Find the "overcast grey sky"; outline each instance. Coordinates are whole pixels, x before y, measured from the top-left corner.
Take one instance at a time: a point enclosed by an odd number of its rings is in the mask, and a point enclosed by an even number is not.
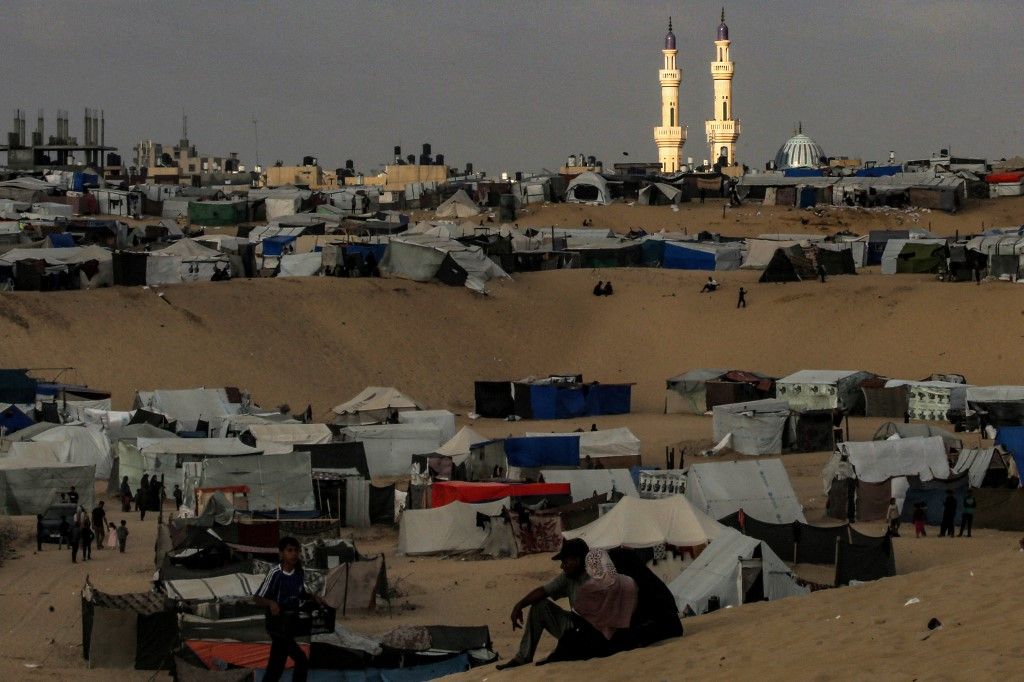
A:
[[[260,161],[294,163],[310,153],[332,168],[351,158],[364,172],[390,159],[392,146],[401,143],[406,154],[428,141],[455,167],[469,161],[490,172],[555,168],[573,151],[596,155],[605,161],[658,159],[651,135],[661,110],[657,76],[668,15],[673,15],[682,71],[681,121],[690,127],[686,155],[705,159],[704,120],[712,114],[712,87],[709,66],[721,3],[605,0],[542,2],[227,2],[31,2],[4,0],[0,23],[5,63],[0,113],[8,122],[15,108],[25,108],[31,132],[38,107],[45,108],[49,135],[58,106],[71,111],[71,131],[81,138],[84,106],[105,109],[107,138],[129,161],[133,144],[142,137],[173,144],[180,136],[182,108],[188,112],[190,138],[202,153],[220,155],[235,150],[250,164],[256,152],[252,118],[258,118]],[[731,2],[726,8],[736,69],[733,101],[744,126],[737,157],[749,165],[762,168],[800,120],[828,154],[883,159],[892,148],[901,159],[925,156],[947,145],[956,153],[996,158],[1024,152],[1024,2],[776,0],[772,2]]]

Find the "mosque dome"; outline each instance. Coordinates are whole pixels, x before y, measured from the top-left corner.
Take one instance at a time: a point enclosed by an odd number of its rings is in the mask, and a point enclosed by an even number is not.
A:
[[[825,156],[825,152],[819,144],[801,130],[782,145],[775,157],[775,165],[780,169],[807,167],[817,167],[821,165],[821,158]]]
[[[668,32],[665,38],[665,50],[676,50],[676,37],[672,29],[672,22],[669,17]]]

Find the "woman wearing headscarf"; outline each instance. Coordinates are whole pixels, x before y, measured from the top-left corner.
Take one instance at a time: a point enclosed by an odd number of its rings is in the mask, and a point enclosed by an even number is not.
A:
[[[571,660],[580,660],[611,655],[619,649],[611,640],[617,631],[629,628],[637,603],[637,585],[632,578],[618,573],[607,552],[603,550],[591,550],[584,561],[588,580],[579,587],[573,607],[573,628],[565,633],[552,653],[543,663]]]

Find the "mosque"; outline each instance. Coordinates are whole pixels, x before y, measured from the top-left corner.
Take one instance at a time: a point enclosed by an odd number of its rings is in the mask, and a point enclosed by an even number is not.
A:
[[[711,163],[736,164],[736,144],[741,132],[740,122],[734,115],[732,84],[735,68],[730,56],[729,28],[726,23],[723,8],[715,42],[715,57],[710,66],[714,87],[713,118],[706,121],[705,127]],[[681,72],[676,63],[677,45],[670,18],[663,51],[663,68],[659,70],[659,81],[661,86],[662,108],[661,126],[654,127],[654,138],[663,172],[672,173],[680,170],[684,162],[683,149],[687,135],[687,128],[679,123],[679,96]]]

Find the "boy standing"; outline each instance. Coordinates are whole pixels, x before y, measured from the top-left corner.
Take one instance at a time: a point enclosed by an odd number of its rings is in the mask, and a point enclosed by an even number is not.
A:
[[[888,532],[891,537],[899,537],[900,511],[896,503],[896,498],[890,498],[886,514],[886,519],[888,522]]]
[[[280,564],[270,570],[253,598],[253,602],[267,607],[266,628],[272,642],[266,671],[263,679],[267,682],[277,682],[283,673],[286,659],[290,657],[294,664],[292,678],[294,682],[306,682],[309,665],[307,656],[295,640],[299,618],[300,601],[304,598],[312,598],[322,604],[321,597],[308,594],[304,585],[304,572],[300,564],[300,544],[294,537],[283,537],[279,543]]]
[[[94,538],[94,534],[91,528],[88,517],[81,522],[81,540],[80,538],[83,562],[91,559],[91,545]]]
[[[116,532],[119,553],[125,553],[126,543],[129,532],[126,525],[126,521],[122,519],[121,524],[117,529]]]

